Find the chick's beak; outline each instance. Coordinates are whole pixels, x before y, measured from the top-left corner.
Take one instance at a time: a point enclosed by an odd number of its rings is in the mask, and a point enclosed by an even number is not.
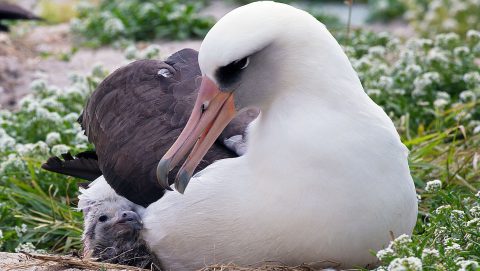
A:
[[[208,77],[204,76],[200,87],[195,105],[186,126],[181,133],[179,137],[159,162],[157,168],[157,178],[161,187],[171,190],[168,181],[168,174],[187,154],[191,149],[191,151],[178,173],[175,180],[175,186],[176,190],[183,194],[188,183],[195,169],[209,149],[226,126],[236,115],[233,93],[220,91],[217,85]]]

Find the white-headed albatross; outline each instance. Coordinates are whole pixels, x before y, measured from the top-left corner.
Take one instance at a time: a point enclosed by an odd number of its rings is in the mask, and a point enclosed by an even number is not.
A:
[[[365,93],[359,79],[342,49],[323,24],[307,13],[287,5],[273,2],[256,2],[236,9],[224,16],[206,35],[199,52],[199,63],[203,78],[195,106],[185,129],[158,165],[157,174],[161,186],[168,187],[167,173],[190,152],[175,181],[176,188],[185,194],[169,192],[145,210],[143,236],[150,248],[162,262],[165,270],[194,270],[213,263],[233,263],[247,265],[265,261],[277,261],[291,265],[313,262],[337,263],[342,267],[364,266],[375,261],[370,250],[378,250],[389,243],[392,235],[411,234],[417,216],[417,199],[407,160],[408,149],[402,144],[391,120]],[[234,115],[250,107],[259,107],[262,115],[249,127],[247,152],[243,157],[220,160],[196,174],[189,182],[192,172],[209,147]]]

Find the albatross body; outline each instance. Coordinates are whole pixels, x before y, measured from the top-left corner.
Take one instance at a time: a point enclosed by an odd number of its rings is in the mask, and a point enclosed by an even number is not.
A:
[[[266,261],[277,261],[290,265],[317,262],[324,266],[361,267],[376,262],[371,252],[387,245],[392,235],[411,234],[417,216],[417,199],[407,160],[408,151],[401,141],[391,120],[365,93],[357,75],[340,46],[323,25],[307,13],[287,5],[271,2],[257,2],[239,8],[226,15],[208,33],[199,51],[199,62],[203,77],[195,107],[185,129],[160,162],[157,171],[160,184],[168,186],[167,173],[191,150],[175,181],[175,187],[184,194],[169,192],[146,209],[143,219],[145,228],[142,233],[149,247],[161,261],[165,270],[194,270],[210,264],[229,263],[248,265]],[[255,106],[261,110],[260,117],[249,126],[247,153],[242,157],[220,160],[199,172],[190,180],[193,170],[204,152],[236,112]]]

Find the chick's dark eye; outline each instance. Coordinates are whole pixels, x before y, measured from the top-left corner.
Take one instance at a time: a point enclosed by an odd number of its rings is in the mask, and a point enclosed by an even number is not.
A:
[[[99,217],[98,220],[100,222],[104,222],[108,220],[108,216],[107,215],[103,215]]]

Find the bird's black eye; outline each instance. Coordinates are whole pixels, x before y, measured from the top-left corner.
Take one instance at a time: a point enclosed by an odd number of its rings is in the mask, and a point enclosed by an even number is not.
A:
[[[98,220],[100,222],[104,222],[108,220],[108,216],[107,215],[103,215],[99,217]]]
[[[241,72],[249,65],[250,61],[250,57],[244,57],[244,58],[236,60],[225,66],[218,68],[215,74],[216,78],[220,85],[220,87],[226,88],[230,85],[236,82],[240,79]]]
[[[244,57],[246,58],[243,58],[239,60],[234,61],[233,64],[238,67],[240,68],[238,69],[244,69],[248,66],[250,59],[249,57]]]

